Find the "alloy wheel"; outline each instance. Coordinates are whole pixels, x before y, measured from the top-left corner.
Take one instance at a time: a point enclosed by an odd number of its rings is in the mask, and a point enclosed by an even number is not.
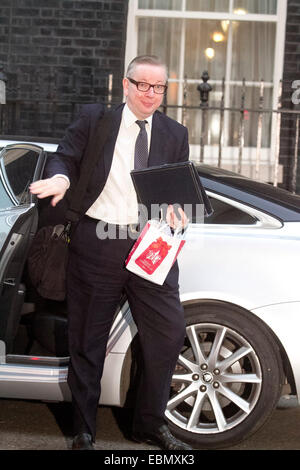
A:
[[[172,394],[167,406],[166,417],[176,426],[186,431],[196,434],[210,434],[221,433],[237,426],[249,416],[258,401],[262,387],[262,368],[256,352],[248,341],[239,333],[233,329],[223,325],[212,323],[201,323],[188,326],[185,344],[179,357],[175,372],[172,379]]]

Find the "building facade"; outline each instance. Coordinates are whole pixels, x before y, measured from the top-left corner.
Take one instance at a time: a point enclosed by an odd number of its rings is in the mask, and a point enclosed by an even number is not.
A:
[[[147,53],[160,55],[169,65],[169,86],[163,111],[189,127],[191,159],[227,168],[300,192],[299,171],[299,148],[298,91],[300,76],[300,6],[299,0],[60,0],[2,0],[0,8],[0,62],[7,77],[6,90],[6,105],[1,106],[1,135],[29,137],[48,140],[60,138],[82,103],[98,101],[109,104],[122,100],[122,78],[127,64],[135,55]],[[208,72],[210,90],[207,103],[203,101],[201,90],[203,72]]]

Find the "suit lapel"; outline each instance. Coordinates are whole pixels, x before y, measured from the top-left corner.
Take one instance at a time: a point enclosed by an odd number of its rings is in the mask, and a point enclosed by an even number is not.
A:
[[[159,112],[155,112],[153,116],[152,125],[151,139],[149,155],[148,164],[149,167],[163,164],[168,162],[168,156],[165,150],[168,138],[168,135],[165,129],[164,123],[161,115]]]
[[[111,131],[109,136],[104,147],[103,156],[104,154],[104,160],[105,182],[107,178],[111,167],[114,151],[116,141],[121,123],[122,114],[124,103],[116,108],[113,112],[112,117]]]

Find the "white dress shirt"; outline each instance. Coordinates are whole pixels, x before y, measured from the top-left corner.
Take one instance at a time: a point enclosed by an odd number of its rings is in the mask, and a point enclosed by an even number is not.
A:
[[[111,168],[105,185],[100,195],[88,210],[86,214],[90,217],[110,223],[119,225],[134,224],[138,223],[138,206],[136,193],[131,179],[130,172],[134,167],[134,149],[137,136],[140,130],[139,126],[134,122],[139,119],[134,115],[127,105],[125,104],[122,115],[121,123],[115,145]],[[152,122],[152,116],[147,118],[146,128],[148,139],[148,151],[150,147],[150,143]]]

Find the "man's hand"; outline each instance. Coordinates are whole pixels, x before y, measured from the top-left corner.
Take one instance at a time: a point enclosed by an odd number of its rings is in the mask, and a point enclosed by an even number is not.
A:
[[[67,180],[58,176],[51,178],[37,181],[31,184],[29,189],[32,194],[36,194],[38,198],[45,198],[49,196],[53,196],[51,203],[53,207],[63,198],[69,186]]]
[[[189,220],[186,215],[184,211],[180,208],[178,208],[178,212],[180,216],[180,219],[177,217],[173,206],[169,205],[167,209],[166,218],[166,220],[168,224],[171,228],[175,230],[178,229],[185,229],[188,224]]]

